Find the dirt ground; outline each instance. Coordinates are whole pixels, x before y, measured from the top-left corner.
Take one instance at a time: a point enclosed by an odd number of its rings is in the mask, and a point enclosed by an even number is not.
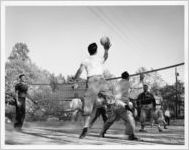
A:
[[[143,141],[129,141],[124,133],[125,128],[123,122],[117,122],[108,130],[105,138],[100,138],[98,137],[102,124],[103,123],[96,123],[89,132],[85,139],[80,139],[78,138],[82,128],[82,123],[64,122],[57,122],[53,121],[51,122],[25,122],[24,126],[21,132],[15,131],[11,123],[6,123],[5,140],[5,145],[63,145],[67,144],[76,145],[83,145],[81,144],[90,145],[101,145],[128,144],[132,145],[143,144],[150,145],[154,144],[177,145],[184,145],[184,126],[168,126],[168,129],[164,129],[164,132],[159,133],[156,127],[147,126],[146,128],[147,132],[145,133],[138,132],[139,128],[139,125],[137,125],[136,130],[136,135]]]

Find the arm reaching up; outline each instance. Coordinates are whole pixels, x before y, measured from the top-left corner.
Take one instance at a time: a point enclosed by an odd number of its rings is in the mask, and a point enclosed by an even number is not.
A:
[[[108,56],[108,50],[110,49],[111,45],[110,39],[107,37],[102,37],[100,40],[101,45],[103,46],[105,51],[104,52],[104,62],[107,60]]]

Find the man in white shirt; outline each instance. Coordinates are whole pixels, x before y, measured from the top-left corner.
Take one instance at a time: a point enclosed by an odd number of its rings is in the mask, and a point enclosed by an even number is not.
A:
[[[89,57],[82,62],[75,76],[75,80],[77,80],[80,76],[83,71],[86,70],[87,74],[87,89],[85,94],[84,97],[83,115],[85,116],[85,122],[84,127],[80,136],[80,138],[84,138],[86,136],[90,122],[91,116],[95,111],[96,106],[102,104],[98,104],[97,99],[99,93],[101,93],[105,98],[105,103],[111,103],[112,99],[113,101],[113,96],[109,89],[109,87],[107,81],[104,79],[103,74],[103,65],[107,59],[108,57],[108,51],[111,46],[110,40],[108,38],[108,41],[103,45],[105,52],[104,50],[104,55],[103,57],[99,57],[97,54],[97,51],[98,47],[96,43],[93,43],[88,46],[88,51],[90,55]]]

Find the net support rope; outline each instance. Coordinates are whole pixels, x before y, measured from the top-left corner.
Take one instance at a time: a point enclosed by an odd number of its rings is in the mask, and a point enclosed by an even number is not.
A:
[[[177,64],[169,66],[156,69],[153,69],[148,71],[132,74],[131,73],[130,77],[137,76],[143,74],[147,74],[153,72],[159,71],[172,68],[184,65],[184,63],[180,63],[178,64]],[[58,85],[68,85],[76,83],[86,83],[86,80],[85,82],[83,81],[73,81],[75,82],[61,83],[55,83]],[[50,85],[50,83],[31,83],[28,85]],[[110,78],[106,79],[107,81],[121,79],[121,77],[112,77],[114,78]]]

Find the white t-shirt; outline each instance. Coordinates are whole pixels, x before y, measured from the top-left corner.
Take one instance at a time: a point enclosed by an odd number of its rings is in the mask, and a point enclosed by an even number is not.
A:
[[[170,117],[171,115],[169,110],[166,110],[165,112],[165,116]]]
[[[85,69],[87,73],[88,78],[90,76],[101,75],[103,74],[103,70],[104,58],[102,57],[96,56],[98,55],[92,55],[94,56],[90,56],[83,61],[82,64],[82,66],[83,64]]]
[[[163,100],[161,96],[154,95],[155,101],[156,101],[156,105],[161,105]]]
[[[123,79],[118,82],[118,86],[116,88],[116,99],[119,99],[125,101],[123,102],[129,101],[129,94],[130,84],[128,80],[125,80]]]

